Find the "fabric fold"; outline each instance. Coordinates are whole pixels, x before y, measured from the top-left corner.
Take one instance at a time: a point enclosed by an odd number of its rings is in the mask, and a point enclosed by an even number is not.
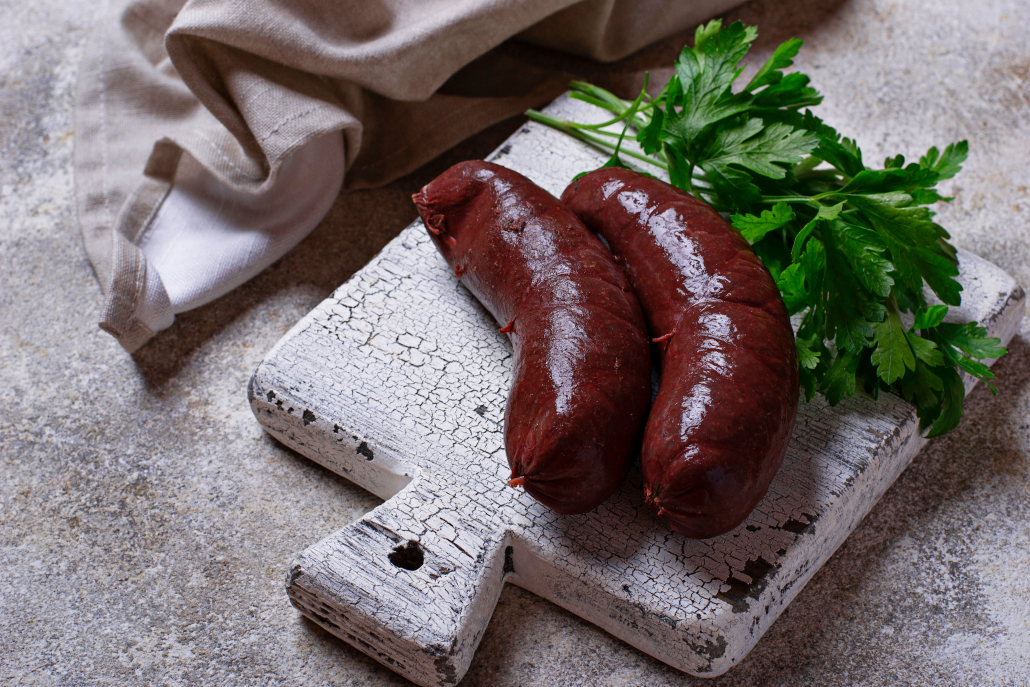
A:
[[[76,193],[85,246],[106,296],[101,325],[132,352],[181,313],[227,293],[282,256],[318,224],[341,189],[381,185],[413,170],[472,134],[560,94],[572,74],[546,62],[549,48],[600,60],[615,60],[736,4],[739,0],[416,0],[253,0],[247,3],[219,0],[105,0],[82,61],[76,103]],[[524,43],[521,52],[503,49],[514,36]],[[543,46],[532,60],[527,42]]]

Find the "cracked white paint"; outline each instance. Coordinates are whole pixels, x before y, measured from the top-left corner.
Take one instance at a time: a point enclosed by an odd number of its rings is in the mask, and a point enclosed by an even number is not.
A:
[[[669,664],[695,675],[716,676],[738,663],[904,469],[921,446],[914,408],[890,393],[875,401],[860,395],[831,409],[822,399],[800,405],[796,429],[782,469],[755,513],[731,533],[706,541],[685,539],[657,521],[642,500],[639,470],[632,472],[622,489],[592,513],[560,517],[504,482],[509,472],[503,449],[502,418],[510,377],[511,347],[492,319],[449,271],[419,224],[409,227],[369,264],[293,328],[271,351],[252,379],[252,409],[266,429],[284,443],[387,500],[367,516],[303,552],[292,565],[286,585],[294,605],[326,629],[420,685],[453,684],[464,674],[506,580],[542,595]],[[557,195],[575,173],[601,165],[604,155],[544,127],[529,125],[513,136],[491,159],[522,173]],[[1008,274],[968,253],[960,252],[964,303],[948,319],[978,321],[1007,342],[1022,318],[1024,295]],[[392,550],[413,541],[424,553],[424,563],[414,571],[390,562]],[[563,97],[548,109],[557,116],[582,120],[598,116],[586,105]]]

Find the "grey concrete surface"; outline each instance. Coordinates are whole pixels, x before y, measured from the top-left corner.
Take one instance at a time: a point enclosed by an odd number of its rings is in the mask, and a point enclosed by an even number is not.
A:
[[[344,194],[319,228],[292,253],[247,285],[204,308],[178,317],[174,326],[132,357],[96,327],[102,298],[81,245],[73,207],[72,96],[78,61],[95,9],[83,0],[0,1],[0,23],[0,685],[403,685],[405,681],[304,621],[287,601],[282,580],[292,555],[374,507],[378,500],[265,437],[246,405],[246,380],[280,336],[415,217],[408,195],[450,163],[488,152],[520,123],[498,124],[425,168],[382,189]],[[1030,320],[997,366],[999,395],[980,387],[969,400],[962,426],[930,444],[740,666],[715,681],[696,680],[649,658],[572,615],[517,588],[506,588],[464,685],[1028,685],[1030,675]],[[1001,265],[1030,287],[1030,12],[1017,0],[876,1],[757,0],[732,13],[759,26],[761,54],[792,34],[807,40],[798,64],[827,96],[821,112],[830,123],[857,136],[870,161],[899,151],[914,158],[929,146],[968,137],[971,161],[949,189],[956,200],[939,212],[956,244]]]

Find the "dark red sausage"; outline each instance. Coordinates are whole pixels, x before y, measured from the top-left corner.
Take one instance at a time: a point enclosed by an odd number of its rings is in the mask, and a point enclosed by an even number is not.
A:
[[[514,354],[513,380],[505,412],[505,445],[514,485],[522,484],[531,495],[560,514],[581,513],[595,508],[617,488],[625,475],[645,421],[650,397],[650,353],[643,316],[627,280],[600,241],[554,197],[517,173],[491,163],[470,160],[452,167],[412,197],[432,239],[456,275],[503,326],[511,338]]]
[[[563,193],[563,200],[589,227],[603,236],[617,256],[639,299],[653,337],[659,339],[662,373],[659,391],[646,426],[641,456],[646,499],[673,529],[690,537],[708,538],[728,531],[742,522],[763,497],[783,459],[795,420],[798,397],[796,349],[788,315],[772,276],[737,231],[711,207],[669,184],[619,168],[603,168],[577,179]]]

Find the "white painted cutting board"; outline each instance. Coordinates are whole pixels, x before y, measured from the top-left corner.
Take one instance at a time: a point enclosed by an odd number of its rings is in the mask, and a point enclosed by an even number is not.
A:
[[[293,604],[325,629],[420,685],[452,685],[464,675],[506,581],[528,589],[587,619],[643,651],[695,676],[717,676],[739,662],[899,475],[922,445],[914,408],[894,395],[858,396],[832,408],[820,399],[800,405],[796,428],[783,467],[756,511],[737,530],[708,541],[689,540],[667,529],[643,502],[639,469],[633,471],[623,488],[593,513],[560,517],[505,483],[509,470],[503,449],[502,418],[510,378],[511,348],[498,326],[450,272],[419,224],[414,224],[297,325],[271,351],[252,378],[251,408],[268,432],[288,446],[387,500],[365,517],[299,554],[288,572],[286,587]],[[604,154],[532,123],[511,137],[490,159],[522,173],[558,196],[574,174],[601,165]],[[960,253],[964,304],[948,320],[977,320],[1007,343],[1019,325],[1025,298],[1017,284],[998,268],[965,252]],[[600,114],[582,103],[562,97],[548,109],[557,116],[595,122]]]

